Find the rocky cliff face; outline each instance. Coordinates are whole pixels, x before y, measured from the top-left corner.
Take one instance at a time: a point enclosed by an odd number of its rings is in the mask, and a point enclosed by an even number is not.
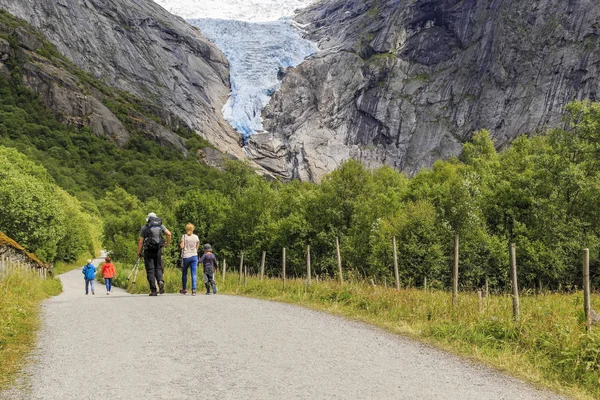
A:
[[[436,160],[456,155],[475,130],[489,129],[500,148],[518,135],[559,125],[563,106],[575,99],[598,100],[600,57],[600,6],[590,0],[535,0],[526,2],[515,0],[325,0],[299,14],[296,21],[308,24],[308,37],[319,42],[321,52],[286,74],[281,90],[275,95],[263,114],[265,127],[269,133],[253,136],[248,149],[256,161],[281,177],[317,180],[348,158],[359,159],[372,166],[387,164],[412,174]]]
[[[227,100],[229,91],[229,77],[227,61],[221,52],[184,21],[170,14],[150,0],[0,0],[0,8],[28,22],[38,29],[71,61],[80,68],[114,87],[124,90],[165,110],[163,125],[177,125],[175,118],[195,130],[222,150],[243,158],[238,142],[238,134],[223,120],[221,109]],[[93,99],[83,103],[66,101],[61,104],[78,104],[83,109],[100,111],[92,114],[101,116],[93,124],[112,124]],[[166,134],[160,127],[148,120],[149,135],[164,140]],[[37,71],[32,76],[31,86],[38,86],[49,79],[35,79],[36,75],[48,73],[38,62]],[[58,98],[66,99],[74,93],[58,93],[54,90],[51,105]],[[90,113],[67,110],[76,118]],[[127,140],[126,133],[117,134],[117,140]],[[69,87],[69,81],[61,82],[60,87]],[[44,88],[37,87],[38,91],[44,93]]]
[[[154,140],[161,145],[175,148],[187,155],[185,140],[175,132],[183,123],[175,116],[157,109],[140,99],[109,87],[90,77],[59,54],[40,32],[23,21],[15,18],[0,9],[0,78],[21,82],[39,96],[42,103],[63,123],[81,128],[89,128],[95,135],[107,137],[123,147],[132,136],[132,130]],[[125,110],[118,117],[106,104],[111,105],[113,110]],[[137,109],[133,108],[133,103],[138,103]]]

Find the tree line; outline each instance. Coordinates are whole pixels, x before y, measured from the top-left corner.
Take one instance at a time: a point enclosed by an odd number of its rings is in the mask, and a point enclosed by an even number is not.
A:
[[[143,203],[118,188],[103,200],[116,208],[105,214],[105,239],[117,256],[130,261],[135,257],[133,243],[145,212],[153,210],[161,213],[174,232],[182,233],[186,222],[194,222],[201,240],[212,243],[222,257],[236,263],[242,250],[249,265],[259,266],[262,250],[276,259],[286,247],[288,273],[302,277],[305,270],[306,247],[310,244],[315,274],[334,276],[337,268],[335,241],[339,238],[346,272],[356,277],[393,280],[392,237],[397,237],[401,280],[404,285],[420,286],[426,277],[431,287],[450,288],[455,234],[460,237],[461,287],[466,288],[482,287],[487,278],[492,288],[502,290],[510,286],[509,243],[516,243],[520,280],[524,288],[571,289],[581,285],[581,260],[583,247],[591,248],[593,272],[597,270],[598,258],[600,195],[600,104],[576,102],[566,107],[566,129],[552,129],[544,135],[517,138],[506,151],[498,153],[487,131],[477,132],[458,158],[439,162],[410,178],[388,167],[370,170],[357,161],[348,161],[317,184],[298,182],[268,182],[237,162],[229,164],[218,180],[201,189],[190,187],[171,204],[154,201]],[[277,275],[279,266],[271,263],[269,274]],[[591,278],[597,285],[600,276],[595,272]],[[167,257],[175,258],[176,248]]]

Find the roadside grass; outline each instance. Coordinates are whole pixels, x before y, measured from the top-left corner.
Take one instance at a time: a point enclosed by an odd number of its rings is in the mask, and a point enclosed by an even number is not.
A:
[[[60,281],[54,278],[42,279],[29,273],[21,271],[14,271],[0,281],[0,390],[7,388],[13,381],[18,371],[22,368],[26,356],[34,346],[37,332],[40,325],[40,305],[43,300],[61,293],[62,289]]]
[[[314,282],[309,289],[304,280],[287,280],[285,291],[280,279],[266,279],[262,282],[255,277],[248,277],[247,286],[238,282],[238,274],[228,274],[224,283],[221,276],[217,277],[218,292],[291,303],[369,323],[393,333],[408,336],[431,344],[439,348],[482,362],[539,386],[549,388],[564,395],[578,399],[600,398],[600,326],[589,334],[585,332],[582,293],[526,295],[521,296],[521,319],[517,323],[512,320],[512,298],[508,295],[492,295],[485,298],[481,310],[477,293],[460,293],[458,307],[452,307],[452,293],[441,291],[425,291],[418,289],[403,289],[399,292],[379,286],[373,287],[363,282],[348,282],[341,286],[335,281]],[[140,268],[136,285],[126,279],[131,268],[119,268],[115,284],[133,293],[149,293],[144,268]],[[181,287],[181,272],[169,267],[165,272],[165,288],[168,293],[177,293]],[[592,296],[592,308],[600,309],[600,295],[596,294]],[[198,286],[199,296],[205,292],[201,279]]]

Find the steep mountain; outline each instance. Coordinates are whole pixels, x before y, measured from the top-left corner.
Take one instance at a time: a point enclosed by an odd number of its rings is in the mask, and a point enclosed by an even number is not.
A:
[[[170,190],[180,194],[190,187],[203,187],[226,167],[227,156],[210,147],[206,141],[192,131],[176,116],[152,104],[129,93],[109,86],[73,65],[37,30],[25,22],[0,9],[0,145],[15,148],[36,163],[42,164],[60,187],[88,202],[117,187],[123,188],[143,201],[153,197],[168,196]]]
[[[359,159],[371,166],[386,164],[412,174],[439,159],[457,155],[474,130],[489,129],[500,148],[519,135],[559,125],[563,106],[573,99],[598,99],[600,58],[600,6],[588,0],[537,0],[524,2],[515,0],[324,0],[301,12],[295,19],[305,25],[308,38],[319,42],[321,51],[295,69],[288,69],[281,87],[263,113],[264,125],[268,132],[251,137],[248,149],[258,162],[281,177],[317,180],[349,158]]]
[[[220,111],[227,100],[229,91],[229,77],[228,64],[225,56],[196,30],[179,18],[172,15],[151,0],[0,0],[0,7],[30,23],[45,35],[67,59],[96,78],[100,78],[107,84],[135,95],[151,104],[160,115],[161,122],[176,129],[190,127],[220,149],[240,157],[244,157],[238,143],[238,135],[224,120]],[[117,135],[125,140],[123,132]]]
[[[106,137],[121,146],[125,146],[134,135],[141,132],[144,136],[164,146],[174,148],[186,154],[185,139],[179,135],[175,131],[189,137],[192,133],[180,128],[184,124],[174,116],[160,120],[155,111],[160,111],[147,102],[101,83],[77,68],[63,56],[36,30],[23,21],[14,18],[4,10],[0,10],[0,77],[10,81],[16,80],[38,95],[45,107],[52,112],[60,122],[82,129],[87,127],[97,136]]]

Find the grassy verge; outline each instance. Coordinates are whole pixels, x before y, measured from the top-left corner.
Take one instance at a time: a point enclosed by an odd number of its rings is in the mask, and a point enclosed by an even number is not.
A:
[[[238,276],[230,273],[223,284],[221,277],[217,280],[220,292],[292,303],[362,321],[378,326],[390,332],[409,336],[457,354],[481,361],[517,377],[577,399],[600,398],[600,326],[591,335],[585,332],[583,317],[582,294],[555,294],[523,296],[521,300],[522,319],[518,322],[512,321],[512,301],[510,296],[495,295],[485,298],[481,310],[476,293],[460,293],[458,308],[453,308],[451,294],[443,291],[425,291],[414,289],[396,290],[379,287],[374,288],[364,283],[350,281],[342,287],[334,281],[323,281],[308,288],[303,280],[288,280],[285,291],[280,280],[268,279],[262,282],[255,278],[249,278],[247,286],[238,285]],[[139,272],[136,286],[126,279],[130,270],[119,268],[116,284],[132,293],[148,293],[148,287],[143,268]],[[172,293],[181,289],[181,273],[175,269],[167,269],[165,275],[166,291]],[[596,309],[600,309],[600,296],[594,294],[591,305]],[[203,292],[202,283],[199,283],[199,293]]]
[[[56,279],[41,279],[31,274],[22,272],[14,272],[0,282],[0,390],[6,388],[12,381],[17,373],[22,367],[24,358],[34,346],[36,333],[40,323],[39,313],[41,302],[47,298],[59,294],[62,290],[60,281]]]

